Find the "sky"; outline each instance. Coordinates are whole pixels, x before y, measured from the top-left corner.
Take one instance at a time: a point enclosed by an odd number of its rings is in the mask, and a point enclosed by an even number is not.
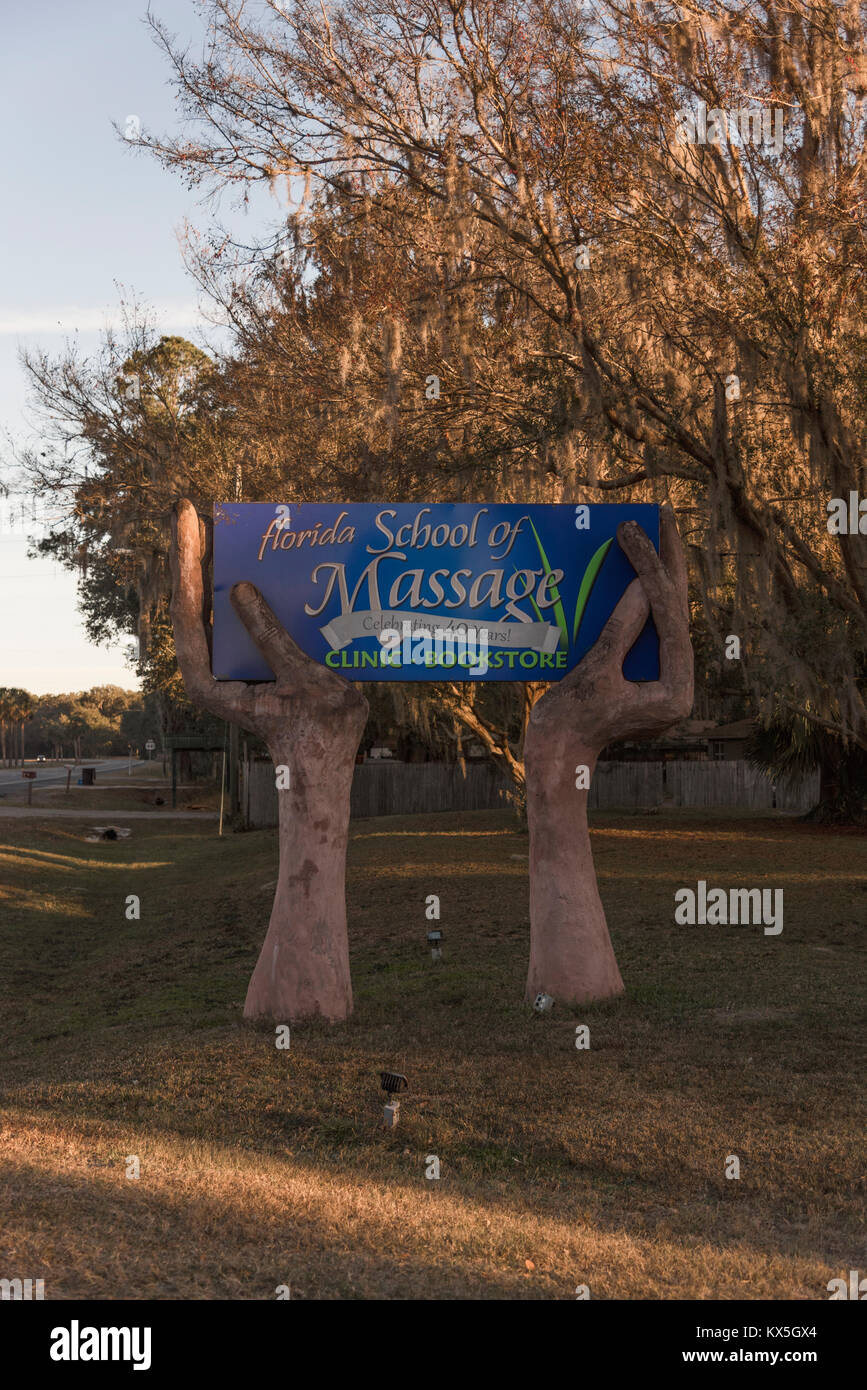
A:
[[[277,206],[255,199],[246,220],[229,206],[209,204],[148,155],[127,145],[111,124],[125,128],[128,116],[138,116],[144,131],[178,131],[168,64],[144,24],[147,0],[42,0],[38,5],[4,5],[0,92],[5,186],[0,235],[0,483],[15,472],[10,444],[38,441],[37,420],[27,404],[27,382],[17,357],[22,346],[39,347],[56,356],[73,336],[85,354],[97,351],[102,327],[117,321],[121,289],[150,305],[161,332],[182,334],[205,347],[216,332],[200,311],[198,288],[185,272],[178,237],[185,220],[203,228],[217,215],[248,238],[276,223]],[[28,558],[27,534],[39,534],[32,524],[24,531],[16,508],[0,499],[0,685],[20,686],[36,693],[80,690],[108,682],[135,689],[138,680],[126,660],[129,641],[108,648],[90,645],[76,607],[76,577],[49,560]],[[192,0],[151,0],[153,12],[176,34],[201,49],[202,24]]]

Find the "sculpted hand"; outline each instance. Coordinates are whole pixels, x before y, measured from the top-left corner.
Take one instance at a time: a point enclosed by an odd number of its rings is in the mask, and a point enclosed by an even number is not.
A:
[[[537,702],[530,717],[524,748],[530,847],[531,948],[526,997],[545,992],[564,1001],[581,1002],[609,997],[623,990],[596,884],[587,824],[587,791],[576,787],[576,768],[587,767],[591,778],[602,749],[614,740],[655,736],[691,713],[693,698],[693,659],[690,639],[686,564],[673,511],[667,504],[660,512],[660,557],[638,524],[630,521],[618,527],[618,540],[639,576],[627,589],[593,648],[577,666]],[[638,683],[623,678],[622,663],[644,626],[649,612],[653,615],[660,645],[660,675],[657,681]]]
[[[345,1019],[352,1009],[345,907],[345,860],[348,836],[349,800],[355,757],[368,714],[367,700],[343,678],[315,662],[299,649],[253,584],[237,583],[230,594],[233,607],[276,676],[274,682],[217,681],[212,675],[205,620],[200,523],[194,507],[186,500],[179,502],[173,527],[172,560],[173,589],[171,609],[179,665],[189,699],[220,718],[240,725],[262,737],[275,765],[289,768],[289,787],[279,791],[279,865],[278,884],[266,938],[247,993],[245,1017],[268,1016],[283,1022],[318,1013],[330,1019]]]

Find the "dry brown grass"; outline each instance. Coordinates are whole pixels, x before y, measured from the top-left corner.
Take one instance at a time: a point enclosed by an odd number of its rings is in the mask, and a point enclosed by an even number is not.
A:
[[[537,1017],[521,1003],[527,946],[526,842],[501,812],[353,823],[348,896],[357,1010],[348,1025],[298,1024],[288,1053],[275,1049],[272,1031],[241,1025],[238,1011],[267,919],[275,872],[273,835],[265,832],[218,841],[208,824],[133,822],[130,840],[88,846],[83,825],[0,821],[0,960],[6,1040],[3,1072],[1,1274],[45,1278],[47,1297],[272,1298],[277,1284],[290,1283],[293,1298],[571,1298],[581,1282],[598,1298],[827,1298],[826,1281],[860,1262],[864,1187],[859,945],[867,912],[867,841],[778,819],[602,816],[593,834],[602,894],[629,994],[624,1001]],[[702,877],[718,885],[783,887],[786,928],[776,939],[753,927],[675,927],[672,893]],[[411,1078],[398,1130],[381,1130],[377,1070],[396,1066]],[[424,898],[433,892],[441,896],[446,959],[434,967],[425,946]],[[591,1025],[591,1051],[575,1051],[575,1023]],[[142,921],[124,920],[126,894],[141,895]],[[724,1179],[726,1155],[740,1155],[741,1181]],[[425,1180],[426,1154],[441,1159],[440,1181]],[[127,1154],[140,1156],[141,1178],[125,1178]]]

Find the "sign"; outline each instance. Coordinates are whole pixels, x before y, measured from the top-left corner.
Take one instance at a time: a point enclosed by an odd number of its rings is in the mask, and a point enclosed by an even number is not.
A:
[[[148,739],[145,744],[145,749],[150,752],[155,750],[156,744],[153,739]]]
[[[22,770],[22,778],[29,779],[35,779],[37,776],[37,772],[34,770]]]
[[[219,679],[269,680],[274,676],[230,604],[231,587],[242,580],[254,583],[297,644],[312,658],[352,680],[469,680],[553,681],[562,678],[591,648],[635,573],[615,537],[618,524],[635,519],[659,549],[659,514],[655,504],[618,505],[226,503],[215,506],[213,674]],[[658,639],[650,619],[624,662],[624,675],[633,681],[658,678]]]

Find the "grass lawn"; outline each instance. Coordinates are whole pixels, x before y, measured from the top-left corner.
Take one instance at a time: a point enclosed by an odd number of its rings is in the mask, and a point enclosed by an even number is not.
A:
[[[356,1011],[349,1024],[304,1023],[292,1028],[290,1050],[276,1050],[273,1029],[245,1026],[240,1010],[268,919],[276,872],[276,835],[269,831],[218,839],[212,822],[132,821],[129,839],[87,844],[94,813],[78,821],[3,820],[0,806],[0,989],[4,1040],[0,1090],[0,1276],[45,1279],[46,1298],[270,1298],[286,1283],[293,1298],[572,1298],[583,1283],[595,1298],[827,1298],[827,1280],[863,1265],[863,940],[867,918],[867,838],[777,819],[678,811],[655,816],[597,813],[593,835],[599,883],[628,996],[614,1003],[537,1016],[522,1001],[528,947],[527,842],[506,811],[353,821],[347,884]],[[674,892],[702,878],[711,886],[784,888],[785,930],[674,925]],[[384,1131],[377,1072],[390,1067],[410,1077],[398,1129]],[[434,966],[426,945],[425,897],[441,896],[444,961]],[[591,1049],[575,1050],[575,1024],[590,1024]],[[141,920],[125,920],[125,897],[140,896]],[[725,1179],[727,1156],[740,1157],[741,1179]],[[425,1178],[427,1155],[439,1156],[441,1179]],[[140,1158],[140,1178],[126,1178],[126,1155]]]

